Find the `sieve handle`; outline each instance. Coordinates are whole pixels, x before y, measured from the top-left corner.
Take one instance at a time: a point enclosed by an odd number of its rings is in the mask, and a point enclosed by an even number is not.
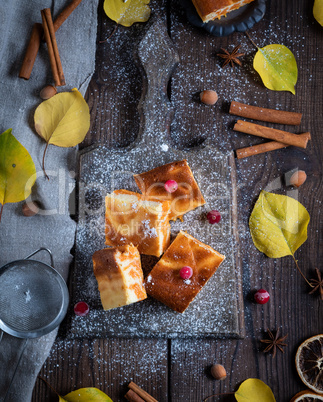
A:
[[[51,266],[54,268],[55,268],[54,266],[54,262],[52,254],[52,252],[47,248],[42,247],[32,253],[26,257],[24,258],[27,259],[28,259],[36,254],[41,251],[45,251],[49,254],[51,262]]]

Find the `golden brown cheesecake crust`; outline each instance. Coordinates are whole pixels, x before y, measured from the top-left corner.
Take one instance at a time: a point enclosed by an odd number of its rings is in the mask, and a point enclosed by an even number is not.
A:
[[[174,162],[161,166],[155,168],[151,170],[140,174],[134,175],[134,178],[140,190],[147,199],[169,200],[171,203],[169,219],[175,220],[190,211],[206,203],[197,183],[186,160]],[[168,180],[173,180],[177,182],[178,188],[175,192],[169,193],[165,190],[164,185]]]
[[[102,304],[104,309],[108,309],[118,307],[142,300],[146,299],[147,295],[143,283],[143,273],[141,267],[141,261],[138,249],[132,245],[126,245],[118,247],[101,249],[95,252],[92,257],[94,274],[97,280]]]
[[[138,247],[140,253],[159,257],[164,251],[169,244],[170,238],[170,230],[169,217],[170,201],[163,201],[159,200],[153,201],[147,201],[141,194],[120,189],[106,196],[105,230],[106,236],[106,244],[112,246],[116,246],[128,244],[132,244]]]
[[[219,18],[234,10],[238,9],[244,5],[250,3],[255,0],[192,0],[193,3],[199,15],[203,22],[207,22],[214,19]]]
[[[207,282],[215,272],[225,257],[213,249],[188,234],[181,231],[152,270],[145,280],[145,287],[148,294],[165,304],[174,310],[181,313],[185,311],[189,305]],[[180,277],[180,269],[187,265],[193,269],[193,274],[190,279],[185,280]]]

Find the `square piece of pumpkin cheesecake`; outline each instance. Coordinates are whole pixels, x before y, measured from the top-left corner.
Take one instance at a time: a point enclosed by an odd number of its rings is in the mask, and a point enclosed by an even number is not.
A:
[[[206,203],[191,170],[186,160],[174,162],[161,166],[155,168],[149,171],[139,174],[134,175],[134,178],[140,190],[147,199],[170,200],[171,202],[169,218],[171,220],[175,220],[182,217],[186,213]],[[172,184],[176,186],[172,188]]]
[[[140,194],[121,189],[117,190],[106,196],[105,229],[106,244],[112,246],[117,246],[129,244],[135,245],[141,254],[151,255],[159,257],[164,251],[169,244],[170,238],[170,226],[168,217],[170,206],[170,201],[154,200],[147,200]]]
[[[193,3],[199,15],[203,22],[207,22],[213,20],[217,18],[219,19],[223,16],[225,16],[232,11],[238,9],[243,6],[250,3],[255,0],[192,0]]]
[[[226,257],[209,246],[196,239],[187,233],[181,231],[165,252],[162,257],[152,270],[145,280],[145,287],[148,294],[166,305],[177,312],[183,313],[212,276],[225,258]]]
[[[141,268],[141,261],[138,249],[132,245],[126,245],[118,247],[103,249],[95,252],[92,257],[94,273],[98,283],[98,288],[100,293],[101,301],[104,310],[107,310],[123,306],[146,299],[147,297],[145,289],[143,285],[143,272]]]

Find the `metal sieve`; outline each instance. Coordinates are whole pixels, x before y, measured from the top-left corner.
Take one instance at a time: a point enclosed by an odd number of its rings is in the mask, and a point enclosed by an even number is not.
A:
[[[53,258],[50,250],[44,248],[40,248],[22,260],[17,260],[9,263],[0,268],[0,329],[9,334],[19,338],[37,338],[50,332],[60,324],[66,314],[69,300],[69,296],[67,286],[63,278],[54,268]],[[42,250],[47,251],[51,260],[51,266],[39,261],[28,259]]]
[[[40,248],[28,256],[24,259],[11,262],[0,268],[0,331],[0,343],[2,339],[3,331],[16,337],[25,339],[22,350],[19,354],[13,374],[3,400],[6,401],[9,392],[29,338],[36,338],[44,335],[55,329],[61,322],[66,314],[69,301],[69,296],[67,286],[63,278],[55,269],[52,254],[50,250],[46,248]],[[41,251],[45,251],[50,255],[51,266],[39,261],[28,259]]]

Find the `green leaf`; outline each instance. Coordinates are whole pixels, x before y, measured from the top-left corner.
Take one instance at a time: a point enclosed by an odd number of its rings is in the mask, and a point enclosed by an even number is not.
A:
[[[282,91],[289,91],[295,94],[295,89],[294,87],[297,81],[298,73],[297,64],[293,53],[285,46],[278,44],[274,44],[263,47],[265,48],[259,48],[254,58],[253,64],[254,68],[259,74],[265,86],[271,90]]]
[[[9,129],[0,135],[0,203],[2,206],[0,214],[0,221],[3,204],[19,202],[26,199],[30,195],[32,187],[36,179],[36,171],[34,163],[29,153],[12,134],[12,129]]]
[[[258,379],[251,378],[246,380],[241,384],[239,388],[235,393],[235,397],[238,402],[274,402],[276,401],[272,391],[265,383]]]
[[[315,0],[313,8],[313,13],[314,17],[321,26],[323,26],[323,0]]]
[[[109,397],[104,393],[98,389],[96,388],[81,388],[81,389],[73,391],[65,396],[60,398],[59,402],[113,402],[110,397]]]
[[[145,22],[149,19],[151,11],[149,6],[150,0],[104,0],[104,10],[107,16],[111,19],[117,23],[127,27],[131,26],[134,22]]]
[[[280,258],[287,255],[294,255],[295,251],[307,240],[307,227],[310,220],[310,216],[304,206],[294,199],[284,195],[279,195],[262,191],[255,205],[250,217],[249,226],[253,241],[257,249],[271,258]]]

